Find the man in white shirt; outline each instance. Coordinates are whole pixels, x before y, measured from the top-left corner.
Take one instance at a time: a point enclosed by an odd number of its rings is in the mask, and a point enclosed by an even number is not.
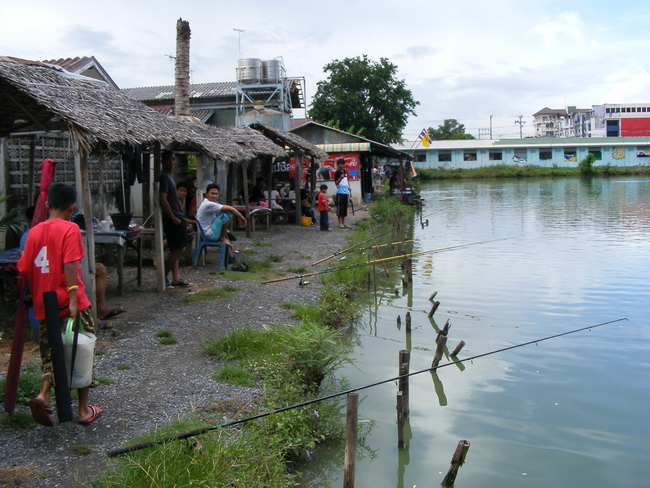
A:
[[[247,221],[239,211],[233,207],[228,205],[223,205],[217,202],[220,190],[218,185],[214,184],[209,184],[206,189],[205,198],[199,207],[197,212],[196,219],[203,230],[207,238],[216,242],[222,242],[229,246],[229,257],[232,257],[232,244],[227,237],[230,228],[232,216],[236,216],[240,225],[244,227],[247,225]]]

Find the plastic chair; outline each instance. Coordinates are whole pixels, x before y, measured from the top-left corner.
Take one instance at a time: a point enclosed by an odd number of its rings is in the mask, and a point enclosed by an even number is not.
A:
[[[198,237],[199,237],[196,248],[193,264],[193,268],[196,269],[202,251],[204,247],[218,247],[220,251],[219,272],[227,268],[228,254],[227,245],[223,243],[210,240],[207,238],[202,227],[199,223],[197,227],[199,231]]]

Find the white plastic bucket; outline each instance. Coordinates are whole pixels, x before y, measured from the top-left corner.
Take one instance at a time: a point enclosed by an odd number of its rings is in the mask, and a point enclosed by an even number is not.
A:
[[[64,351],[67,377],[70,382],[69,388],[73,389],[86,387],[90,385],[92,381],[92,376],[95,344],[96,340],[96,336],[82,330],[78,335],[74,368],[71,381],[70,367],[72,354],[73,344],[66,341],[64,333],[63,337],[64,341]]]

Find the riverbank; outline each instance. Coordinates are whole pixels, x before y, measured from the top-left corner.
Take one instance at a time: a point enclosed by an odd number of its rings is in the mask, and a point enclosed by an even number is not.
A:
[[[222,275],[215,274],[217,252],[211,251],[207,267],[194,270],[189,266],[181,268],[181,277],[194,285],[185,289],[171,289],[161,293],[155,292],[155,273],[153,268],[145,268],[143,289],[136,288],[134,267],[125,269],[125,297],[115,296],[115,272],[109,272],[109,293],[107,299],[110,306],[123,306],[128,312],[114,318],[115,330],[100,332],[98,340],[97,373],[103,384],[89,394],[91,403],[101,405],[103,412],[99,420],[86,428],[70,422],[50,428],[29,424],[25,429],[6,424],[0,427],[0,443],[3,455],[0,465],[0,483],[33,487],[77,487],[112,465],[105,452],[119,447],[129,440],[216,402],[231,408],[223,413],[223,420],[230,420],[236,411],[254,403],[259,392],[254,388],[233,387],[216,382],[211,376],[220,363],[201,352],[205,338],[244,328],[263,329],[273,325],[290,325],[296,323],[283,303],[311,304],[318,297],[321,288],[317,279],[310,279],[309,286],[298,286],[298,279],[264,285],[247,273],[228,272]],[[241,231],[236,245],[241,262],[273,262],[270,270],[258,273],[274,277],[294,275],[311,271],[311,263],[344,247],[352,230],[334,228],[331,232],[319,232],[318,226],[306,227],[277,225],[268,230],[259,230],[248,240]],[[351,226],[368,216],[364,206],[347,219]],[[224,298],[204,300],[205,293],[215,289],[228,290]],[[160,332],[169,333],[177,342],[169,345],[161,344]],[[27,407],[20,404],[15,415],[26,415]],[[2,357],[2,374],[6,373],[7,357]],[[193,298],[199,301],[185,304]]]

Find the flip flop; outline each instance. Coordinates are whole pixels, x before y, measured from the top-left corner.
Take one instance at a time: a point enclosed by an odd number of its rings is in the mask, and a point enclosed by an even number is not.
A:
[[[126,312],[126,310],[122,307],[115,307],[110,310],[110,312],[103,317],[100,318],[100,320],[104,320],[112,318],[122,313]]]
[[[99,406],[89,405],[89,409],[90,408],[92,412],[92,416],[85,420],[77,420],[77,423],[84,426],[88,426],[100,416],[102,412],[102,410]]]
[[[105,320],[101,320],[97,325],[98,329],[103,330],[110,330],[114,328],[112,322]]]
[[[49,427],[53,427],[54,423],[52,417],[52,409],[46,405],[44,401],[38,398],[34,398],[28,403],[32,416],[36,422],[42,425]]]

